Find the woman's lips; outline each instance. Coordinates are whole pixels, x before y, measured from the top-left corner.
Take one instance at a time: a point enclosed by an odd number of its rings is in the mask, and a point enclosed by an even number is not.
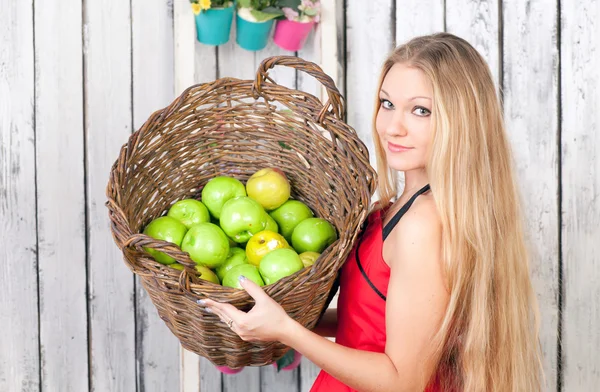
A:
[[[392,142],[388,142],[388,150],[392,152],[404,152],[413,149],[412,147],[408,147],[391,143]]]

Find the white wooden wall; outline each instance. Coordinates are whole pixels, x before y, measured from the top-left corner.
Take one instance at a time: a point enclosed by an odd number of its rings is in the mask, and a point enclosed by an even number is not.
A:
[[[128,136],[154,111],[170,103],[185,87],[225,76],[253,79],[259,62],[267,56],[285,53],[272,44],[258,53],[245,52],[232,42],[218,48],[200,45],[195,38],[188,0],[141,0],[102,2],[90,0],[0,0],[0,250],[0,326],[0,391],[154,391],[219,392],[308,391],[319,369],[305,360],[298,371],[277,374],[271,367],[248,369],[235,376],[222,376],[205,360],[183,351],[158,316],[144,290],[126,267],[109,233],[104,191],[110,167]],[[376,83],[381,63],[389,49],[416,35],[445,30],[467,38],[486,57],[503,97],[508,130],[513,144],[534,259],[533,274],[542,313],[542,341],[548,391],[595,391],[600,383],[600,161],[600,6],[597,0],[571,2],[555,0],[379,0],[375,2],[324,0],[324,21],[298,56],[320,63],[347,98],[347,119],[371,149],[370,126]],[[312,78],[281,67],[270,72],[278,83],[320,95],[320,88]]]

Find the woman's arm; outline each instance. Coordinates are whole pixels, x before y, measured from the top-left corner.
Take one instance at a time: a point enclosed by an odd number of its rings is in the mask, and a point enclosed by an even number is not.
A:
[[[337,308],[330,308],[325,311],[323,316],[319,322],[313,330],[313,332],[320,336],[324,337],[335,338],[337,331]]]
[[[259,286],[248,280],[243,280],[242,285],[255,300],[256,304],[250,312],[244,313],[229,305],[207,300],[201,302],[225,321],[233,320],[232,328],[243,339],[249,341],[279,341],[295,349],[321,368],[351,388],[364,392],[409,391],[423,391],[433,370],[428,361],[433,352],[432,341],[444,314],[448,299],[441,272],[440,258],[441,231],[438,220],[430,216],[432,212],[425,208],[416,208],[423,203],[415,203],[390,237],[394,256],[388,260],[392,271],[387,295],[386,322],[387,343],[385,353],[377,353],[353,349],[334,343],[306,329],[287,315],[281,306],[271,299]]]

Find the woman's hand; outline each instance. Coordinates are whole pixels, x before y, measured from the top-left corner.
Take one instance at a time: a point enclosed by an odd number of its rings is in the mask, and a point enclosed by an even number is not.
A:
[[[240,277],[240,283],[242,286],[255,301],[255,306],[247,313],[239,310],[232,305],[218,302],[209,299],[199,300],[198,303],[205,307],[205,311],[215,314],[245,341],[281,341],[287,328],[286,327],[292,320],[281,306],[266,294],[262,288],[252,281],[244,277]]]

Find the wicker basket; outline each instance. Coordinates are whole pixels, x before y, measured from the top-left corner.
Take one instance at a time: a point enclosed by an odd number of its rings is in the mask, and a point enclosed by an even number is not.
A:
[[[152,114],[145,124],[128,139],[112,168],[107,189],[109,215],[114,240],[123,253],[126,264],[138,276],[163,320],[185,348],[207,358],[214,364],[233,367],[266,365],[282,357],[289,348],[279,343],[251,343],[243,341],[214,315],[203,313],[195,300],[206,297],[231,304],[247,312],[253,305],[253,300],[245,291],[216,285],[197,278],[188,254],[175,245],[139,234],[151,220],[165,214],[173,203],[184,198],[200,198],[202,188],[210,178],[220,175],[233,176],[244,182],[261,167],[278,167],[286,173],[292,185],[292,198],[303,201],[320,217],[327,219],[336,227],[340,238],[324,252],[313,266],[265,287],[266,292],[285,308],[288,314],[307,328],[313,328],[318,320],[338,271],[355,242],[360,227],[366,217],[371,196],[375,189],[376,175],[369,164],[368,151],[356,134],[343,120],[343,99],[331,79],[315,64],[290,56],[275,56],[262,61],[254,81],[222,78],[210,83],[190,87],[169,106]],[[312,75],[326,87],[330,99],[324,106],[315,96],[278,85],[268,75],[268,70],[276,65],[288,66]],[[156,262],[142,247],[159,249],[186,266],[183,272]]]

